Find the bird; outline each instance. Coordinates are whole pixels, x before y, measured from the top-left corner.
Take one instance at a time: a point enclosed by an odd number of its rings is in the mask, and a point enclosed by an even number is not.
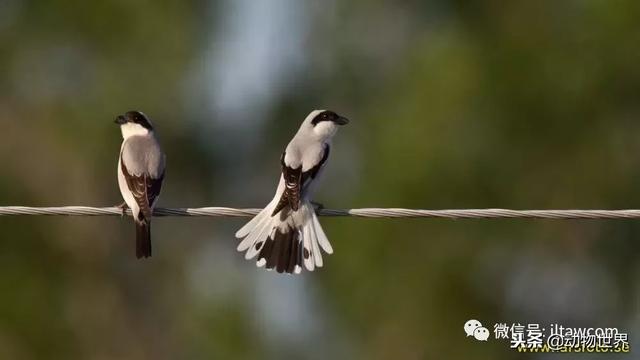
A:
[[[235,233],[235,237],[241,240],[237,248],[240,253],[245,252],[245,259],[250,260],[257,257],[256,265],[271,270],[275,269],[279,273],[300,274],[305,267],[309,272],[324,265],[320,249],[329,254],[333,254],[333,249],[317,218],[315,204],[311,200],[311,196],[326,165],[329,157],[332,139],[339,127],[349,123],[348,119],[329,110],[313,110],[304,120],[296,134],[286,147],[281,156],[281,173],[279,183],[273,200],[251,220]]]
[[[165,174],[166,157],[162,150],[151,121],[145,114],[139,111],[129,111],[122,115],[117,116],[114,122],[120,126],[123,139],[118,162],[117,173],[119,188],[125,203],[118,206],[123,210],[123,216],[127,207],[131,209],[136,229],[136,255],[138,259],[151,257],[152,253],[151,240],[151,220],[154,208],[160,195]]]

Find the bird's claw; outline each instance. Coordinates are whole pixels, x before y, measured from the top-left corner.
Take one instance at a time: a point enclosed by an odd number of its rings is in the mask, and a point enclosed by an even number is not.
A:
[[[126,214],[127,208],[128,210],[128,206],[125,201],[122,203],[115,206],[115,207],[119,208],[122,211],[121,216],[122,217],[124,217]]]

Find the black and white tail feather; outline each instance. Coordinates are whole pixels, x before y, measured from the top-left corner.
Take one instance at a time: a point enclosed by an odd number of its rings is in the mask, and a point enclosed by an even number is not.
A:
[[[321,250],[328,254],[333,254],[333,249],[319,222],[310,198],[313,189],[328,159],[331,139],[337,130],[337,126],[346,124],[348,120],[331,111],[314,110],[305,120],[297,133],[284,152],[281,159],[282,173],[275,197],[264,209],[234,235],[242,240],[236,250],[245,252],[245,258],[249,260],[257,257],[257,266],[283,273],[283,272],[299,274],[305,267],[309,272],[324,265]]]
[[[248,223],[236,233],[236,238],[243,238],[237,248],[241,253],[246,251],[245,259],[249,260],[257,257],[257,266],[275,270],[280,273],[285,272],[298,274],[302,271],[303,267],[310,271],[323,266],[323,261],[320,249],[324,250],[327,254],[332,254],[333,250],[319,222],[313,206],[308,200],[304,200],[296,211],[289,208],[284,209],[274,216],[271,215],[277,205],[277,201],[273,201]]]

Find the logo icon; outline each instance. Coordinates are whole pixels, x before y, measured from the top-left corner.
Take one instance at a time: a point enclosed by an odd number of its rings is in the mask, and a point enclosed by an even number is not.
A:
[[[479,341],[487,341],[489,337],[490,334],[488,329],[484,327],[479,327],[474,330],[474,338]]]
[[[478,328],[482,327],[482,324],[477,320],[472,319],[467,321],[464,325],[464,330],[467,336],[467,337],[472,336],[474,336],[474,331]]]
[[[476,340],[481,341],[487,341],[490,335],[490,333],[488,329],[482,326],[482,324],[477,320],[472,319],[467,321],[464,325],[464,330],[467,336],[467,337],[471,336],[475,338]]]

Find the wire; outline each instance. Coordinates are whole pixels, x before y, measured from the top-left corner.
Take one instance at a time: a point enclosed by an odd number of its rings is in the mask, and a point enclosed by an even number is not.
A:
[[[486,219],[509,218],[538,219],[633,219],[640,218],[640,210],[521,210],[499,209],[474,209],[430,210],[394,208],[361,208],[359,209],[323,209],[318,211],[319,215],[324,216],[378,218],[436,218],[459,219]],[[122,210],[117,207],[96,207],[76,206],[54,207],[39,207],[7,206],[0,208],[0,216],[40,215],[45,216],[123,216]],[[250,217],[256,215],[261,209],[252,208],[242,209],[223,207],[205,207],[201,208],[156,208],[153,216],[182,216],[205,217]],[[131,215],[130,209],[125,214]]]

